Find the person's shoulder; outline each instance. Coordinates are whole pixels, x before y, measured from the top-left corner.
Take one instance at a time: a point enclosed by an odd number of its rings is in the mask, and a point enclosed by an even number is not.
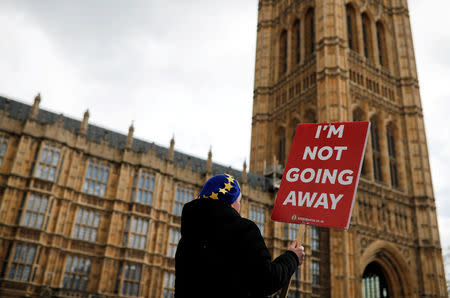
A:
[[[246,218],[241,218],[239,226],[239,231],[235,234],[239,235],[238,238],[243,243],[245,243],[244,247],[244,251],[248,253],[253,253],[257,250],[258,251],[261,249],[266,249],[264,239],[258,226],[252,221]]]
[[[259,232],[259,229],[257,225],[252,221],[246,218],[241,217],[240,220],[240,225],[243,230],[247,232]]]
[[[229,223],[236,221],[240,216],[235,210],[224,202],[220,200],[207,199],[203,198],[199,198],[191,201],[185,204],[182,211],[181,219],[193,219],[198,220],[201,218],[206,221],[214,221],[215,218],[219,218]]]
[[[195,199],[191,201],[184,204],[182,211],[182,217],[184,213],[191,213],[204,212],[211,207],[208,206],[211,200],[203,199]]]

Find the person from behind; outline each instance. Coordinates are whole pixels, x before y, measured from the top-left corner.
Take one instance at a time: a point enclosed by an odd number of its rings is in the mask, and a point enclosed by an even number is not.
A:
[[[175,258],[175,298],[196,297],[266,297],[274,293],[286,285],[297,268],[303,263],[304,255],[304,246],[297,246],[297,241],[293,242],[286,252],[282,254],[273,261],[258,227],[254,222],[240,216],[241,193],[238,181],[228,174],[221,174],[212,177],[206,182],[197,198],[184,206],[181,218],[181,238],[178,245]]]

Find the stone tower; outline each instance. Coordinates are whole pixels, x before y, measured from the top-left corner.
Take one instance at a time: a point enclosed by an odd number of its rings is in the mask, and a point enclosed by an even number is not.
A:
[[[259,0],[250,166],[250,171],[260,174],[281,173],[285,164],[297,123],[351,121],[371,121],[371,131],[366,150],[364,163],[350,229],[346,231],[320,228],[320,248],[309,256],[318,263],[319,280],[312,279],[312,294],[333,297],[447,297],[447,294],[426,139],[407,0]]]

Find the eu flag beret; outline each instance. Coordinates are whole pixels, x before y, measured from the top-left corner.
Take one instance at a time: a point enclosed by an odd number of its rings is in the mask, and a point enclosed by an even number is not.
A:
[[[228,174],[220,174],[212,177],[206,182],[197,198],[208,198],[221,200],[231,205],[238,199],[241,193],[239,185],[237,180]]]

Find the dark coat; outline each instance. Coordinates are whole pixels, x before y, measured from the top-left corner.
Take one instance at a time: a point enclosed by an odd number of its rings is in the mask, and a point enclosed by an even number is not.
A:
[[[181,238],[176,252],[175,263],[176,270],[175,293],[175,298],[197,297],[265,297],[275,292],[288,283],[289,279],[299,265],[298,259],[295,253],[287,251],[273,261],[258,227],[255,223],[242,217],[231,207],[220,200],[204,199],[197,199],[186,204],[183,208],[181,222]]]

